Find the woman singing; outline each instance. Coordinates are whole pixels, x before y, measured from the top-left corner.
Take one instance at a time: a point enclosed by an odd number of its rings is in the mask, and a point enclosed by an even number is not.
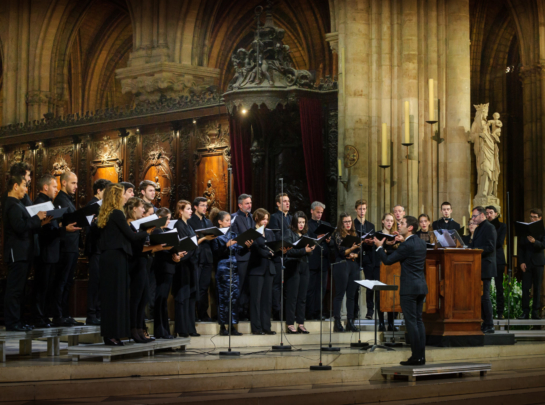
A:
[[[306,304],[306,296],[308,287],[309,275],[309,259],[316,246],[314,245],[298,246],[286,252],[285,259],[286,307],[286,324],[288,333],[300,333],[309,334],[304,325],[304,320]],[[298,241],[304,236],[308,236],[308,223],[306,215],[302,211],[298,211],[293,216],[289,229],[285,230],[284,240],[292,244]],[[296,321],[298,325],[296,330],[294,324]]]
[[[418,218],[420,229],[416,233],[417,236],[428,243],[432,244],[436,244],[436,238],[431,225],[430,224],[430,217],[426,214],[421,214]]]
[[[116,184],[111,184],[106,187],[103,197],[103,201],[98,218],[97,224],[100,231],[99,248],[101,252],[100,259],[100,275],[101,285],[100,296],[103,309],[101,327],[101,334],[106,345],[123,346],[122,337],[131,336],[130,323],[129,296],[129,259],[132,254],[131,242],[143,242],[154,228],[136,233],[131,229],[123,212],[124,198],[124,189],[122,185]]]
[[[348,235],[357,236],[353,221],[351,217],[348,213],[341,213],[339,219],[337,226],[337,230],[334,235],[336,257],[335,262],[346,260],[346,262],[338,265],[333,269],[333,278],[335,282],[335,295],[333,303],[333,314],[335,318],[334,330],[337,332],[344,332],[345,330],[341,321],[341,307],[344,296],[346,293],[346,308],[348,316],[353,316],[354,312],[355,301],[358,285],[353,281],[360,280],[359,256],[361,243],[353,245],[349,248],[342,246],[342,242]],[[348,318],[346,326],[347,330],[354,331],[358,331],[353,318]]]

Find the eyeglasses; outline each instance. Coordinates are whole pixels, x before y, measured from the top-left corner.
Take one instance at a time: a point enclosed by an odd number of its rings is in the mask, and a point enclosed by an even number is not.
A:
[[[348,221],[343,221],[344,224],[348,224],[352,223],[352,220]]]
[[[472,215],[471,219],[472,218],[477,218],[482,214],[478,213],[480,214]]]

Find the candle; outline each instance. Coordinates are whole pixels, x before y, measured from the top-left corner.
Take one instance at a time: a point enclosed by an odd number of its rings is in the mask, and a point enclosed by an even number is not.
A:
[[[514,239],[514,256],[517,256],[518,247],[517,240],[517,236],[515,236]]]
[[[424,213],[424,204],[422,204],[421,211],[421,213]]]
[[[434,81],[433,79],[429,79],[429,121],[434,121]]]
[[[507,259],[507,245],[504,245],[503,247],[504,253],[504,255]]]
[[[338,176],[341,177],[342,177],[342,164],[341,159],[338,159]]]
[[[388,159],[387,154],[388,156],[387,137],[387,127],[386,123],[383,123],[382,126],[382,165],[387,165],[388,163]]]
[[[464,215],[462,220],[463,224],[462,223],[464,230],[464,235],[467,235],[467,228],[466,215],[465,217]]]
[[[409,101],[405,101],[405,112],[404,110],[405,116],[405,134],[404,143],[408,144],[409,142],[410,144],[410,108]]]

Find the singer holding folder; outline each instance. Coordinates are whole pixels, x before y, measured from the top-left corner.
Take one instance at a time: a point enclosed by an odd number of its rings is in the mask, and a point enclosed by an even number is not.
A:
[[[333,302],[333,315],[335,319],[334,329],[337,333],[345,331],[341,321],[341,307],[343,299],[346,293],[347,330],[354,331],[359,331],[354,323],[355,302],[358,286],[359,285],[353,281],[360,280],[359,253],[360,255],[361,237],[359,243],[353,242],[350,247],[343,246],[343,240],[349,236],[356,237],[357,235],[353,221],[349,213],[340,213],[337,229],[334,235],[336,257],[334,262],[347,261],[333,269],[333,277],[335,284],[335,296]]]
[[[145,240],[154,228],[135,233],[128,224],[123,210],[124,200],[124,187],[118,184],[110,184],[106,188],[97,223],[98,228],[102,231],[99,241],[100,257],[100,274],[101,284],[100,297],[103,309],[101,323],[101,334],[106,345],[117,346],[124,346],[120,338],[130,336],[129,283],[129,260],[133,253],[131,243]]]
[[[397,249],[388,256],[385,252],[383,246],[386,238],[379,240],[374,237],[374,242],[377,247],[376,252],[380,260],[386,265],[391,265],[397,262],[401,262],[400,292],[401,306],[405,319],[407,331],[410,338],[412,355],[408,360],[400,363],[402,365],[425,365],[425,329],[422,318],[423,305],[428,289],[425,277],[425,264],[427,251],[426,242],[415,235],[418,225],[418,220],[411,216],[406,216],[399,221],[398,232],[404,239]]]

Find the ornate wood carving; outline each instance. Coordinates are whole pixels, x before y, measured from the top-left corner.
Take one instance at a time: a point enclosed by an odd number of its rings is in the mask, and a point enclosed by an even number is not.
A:
[[[178,199],[186,199],[190,200],[192,196],[192,184],[191,179],[193,175],[192,171],[193,167],[190,160],[190,147],[192,128],[188,125],[181,128],[179,136],[179,154],[180,176],[177,187],[178,189]],[[175,204],[174,206],[171,208],[175,208]]]
[[[137,164],[136,159],[136,151],[138,140],[136,135],[130,135],[127,139],[127,146],[129,153],[129,159],[128,164],[129,162],[128,175],[128,181],[134,185],[136,181],[136,169],[137,171],[136,164]]]
[[[157,133],[151,135],[147,135],[143,137],[142,159],[140,167],[140,179],[144,179],[150,170],[153,169],[154,175],[150,180],[154,181],[159,186],[156,198],[158,204],[165,206],[162,201],[164,196],[168,195],[169,206],[175,197],[175,190],[173,186],[174,182],[175,165],[175,157],[173,153],[175,138],[172,132]],[[160,181],[161,177],[165,181]]]
[[[337,159],[338,141],[338,110],[330,110],[327,119],[327,138],[325,143],[324,141],[324,156],[327,156],[327,182],[326,186],[328,199],[326,203],[326,209],[328,213],[327,217],[332,224],[337,223],[337,182],[338,176],[336,160]]]
[[[118,177],[119,182],[123,181],[123,161],[120,157],[121,139],[110,139],[110,137],[106,135],[99,141],[94,143],[93,152],[93,159],[91,162],[91,174],[93,177],[99,168],[110,167],[114,167]]]
[[[59,176],[63,173],[68,170],[75,171],[75,167],[73,165],[74,149],[73,145],[65,145],[61,146],[53,147],[49,149],[49,166],[48,170],[51,174],[55,176]]]
[[[78,178],[77,203],[77,207],[83,207],[87,202],[88,198],[87,194],[91,176],[88,175],[88,157],[89,137],[84,137],[80,145],[80,149],[78,165]]]

